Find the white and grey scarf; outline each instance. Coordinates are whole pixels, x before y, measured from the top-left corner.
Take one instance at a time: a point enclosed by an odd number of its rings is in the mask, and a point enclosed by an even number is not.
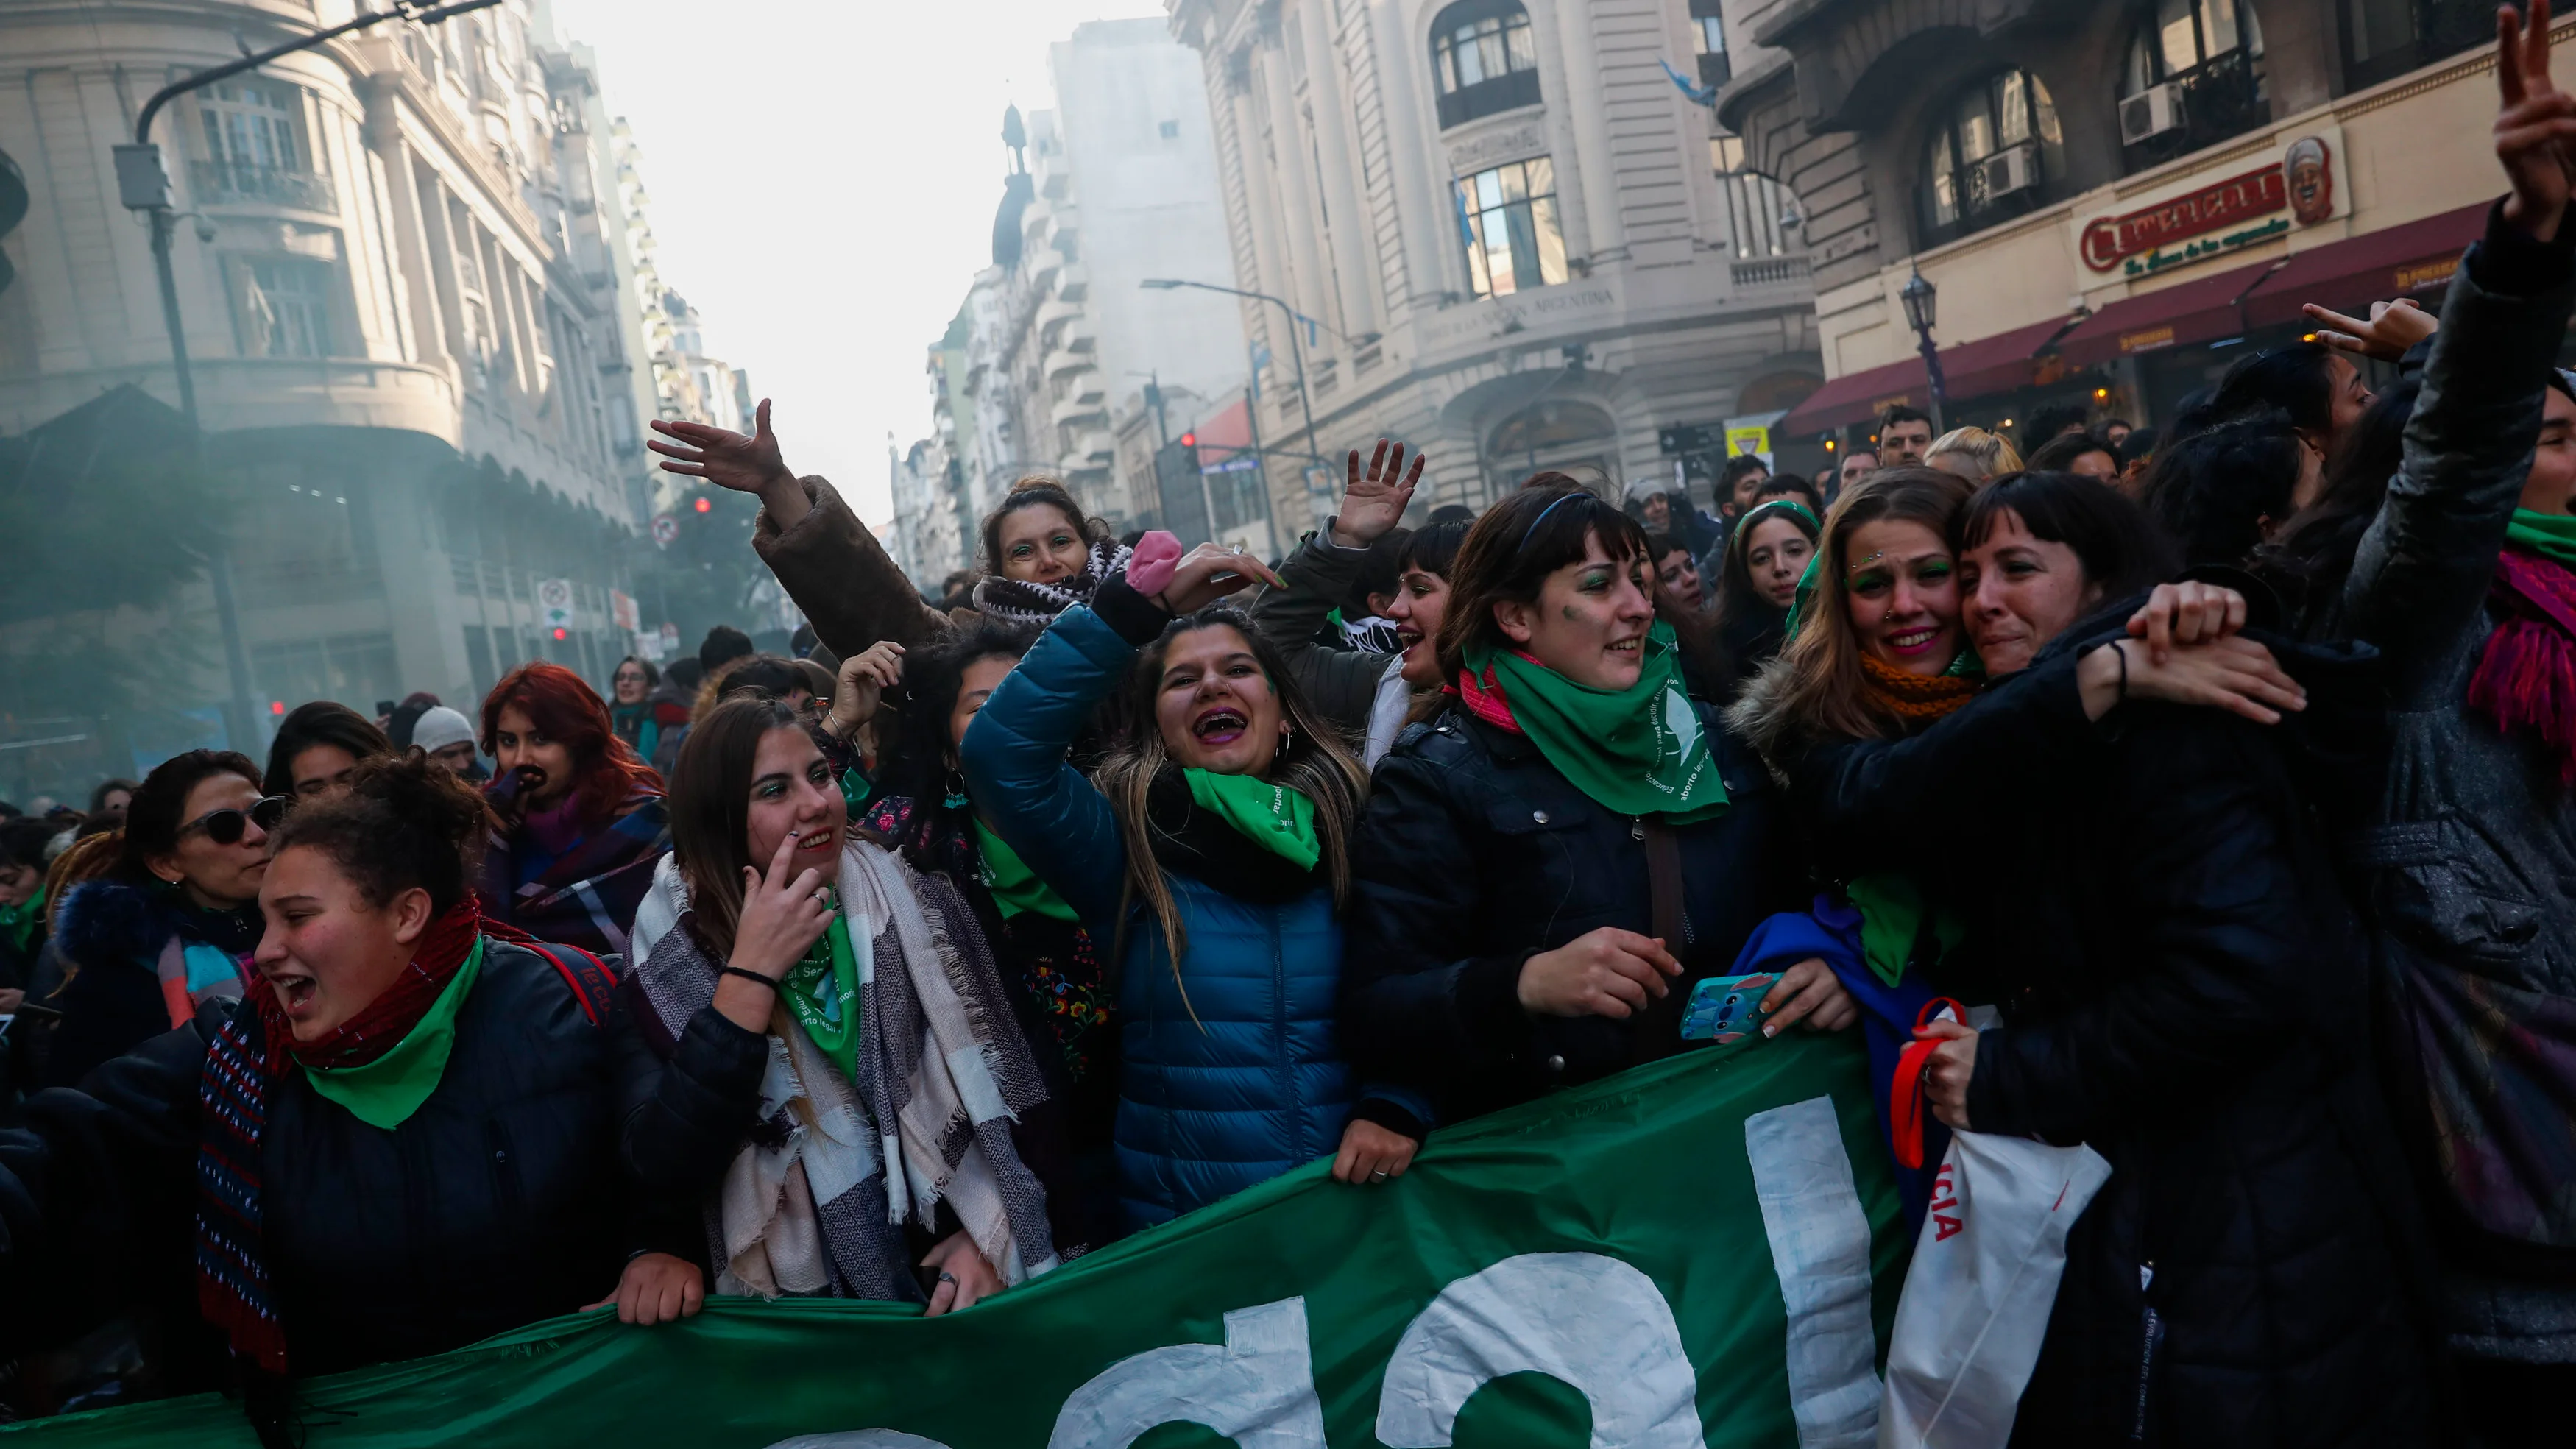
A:
[[[706,1215],[719,1293],[918,1300],[904,1227],[907,1220],[929,1227],[944,1200],[1007,1285],[1057,1266],[1043,1188],[1019,1155],[1010,1132],[1019,1116],[1046,1099],[1036,1063],[1016,1030],[993,962],[970,909],[942,877],[915,874],[894,854],[855,838],[844,849],[836,884],[860,973],[863,1031],[853,1084],[782,1010],[773,1018],[756,1132],[740,1149]],[[664,1028],[676,1040],[695,1013],[711,1004],[719,967],[678,924],[690,903],[675,857],[665,857],[637,919],[633,939],[640,988]]]
[[[1052,584],[990,575],[977,584],[973,597],[976,610],[984,615],[1013,622],[1046,625],[1067,608],[1087,602],[1098,585],[1108,577],[1127,568],[1133,551],[1106,539],[1093,544],[1083,571]]]

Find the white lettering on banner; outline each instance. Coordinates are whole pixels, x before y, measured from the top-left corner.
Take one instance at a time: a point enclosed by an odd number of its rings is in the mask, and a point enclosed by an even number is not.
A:
[[[1833,1099],[1821,1096],[1753,1115],[1745,1120],[1746,1148],[1777,1278],[1787,1311],[1786,1368],[1800,1449],[1866,1449],[1875,1444],[1881,1387],[1874,1367],[1877,1348],[1871,1313],[1870,1226],[1860,1201]]]
[[[1156,1349],[1121,1360],[1077,1390],[1063,1405],[1048,1449],[1124,1449],[1150,1430],[1167,1423],[1196,1422],[1248,1449],[1326,1449],[1321,1403],[1314,1389],[1304,1299],[1295,1297],[1226,1314],[1226,1345],[1186,1344]]]
[[[1669,1306],[1650,1278],[1625,1262],[1593,1253],[1542,1253],[1513,1257],[1449,1285],[1408,1327],[1389,1362],[1376,1423],[1377,1438],[1391,1449],[1446,1449],[1467,1399],[1485,1383],[1515,1372],[1541,1372],[1583,1392],[1592,1409],[1591,1449],[1697,1449],[1705,1442],[1696,1409],[1696,1378]]]

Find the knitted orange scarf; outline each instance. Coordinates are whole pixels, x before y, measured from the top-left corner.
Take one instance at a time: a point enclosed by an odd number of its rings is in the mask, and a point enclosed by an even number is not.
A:
[[[1919,724],[1944,717],[1976,697],[1984,680],[1978,675],[1921,675],[1902,671],[1863,651],[1860,657],[1872,695],[1900,718]]]

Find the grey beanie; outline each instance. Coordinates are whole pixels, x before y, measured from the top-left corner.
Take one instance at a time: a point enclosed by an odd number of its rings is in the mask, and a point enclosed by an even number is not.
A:
[[[474,743],[475,735],[472,725],[461,712],[451,707],[439,706],[425,711],[414,724],[412,738],[414,745],[432,753],[462,743]]]

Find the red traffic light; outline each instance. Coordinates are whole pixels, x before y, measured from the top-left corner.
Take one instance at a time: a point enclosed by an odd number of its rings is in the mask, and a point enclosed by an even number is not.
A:
[[[1198,441],[1194,432],[1185,432],[1180,439],[1181,445],[1185,447],[1196,447]]]
[[[273,716],[283,716],[286,712],[286,708],[282,700],[272,702],[271,712]]]
[[[568,630],[561,627],[556,627],[552,632],[553,638],[558,641],[563,641],[568,639]]]
[[[695,511],[701,514],[711,513],[712,506],[711,499],[700,497],[694,501]]]

